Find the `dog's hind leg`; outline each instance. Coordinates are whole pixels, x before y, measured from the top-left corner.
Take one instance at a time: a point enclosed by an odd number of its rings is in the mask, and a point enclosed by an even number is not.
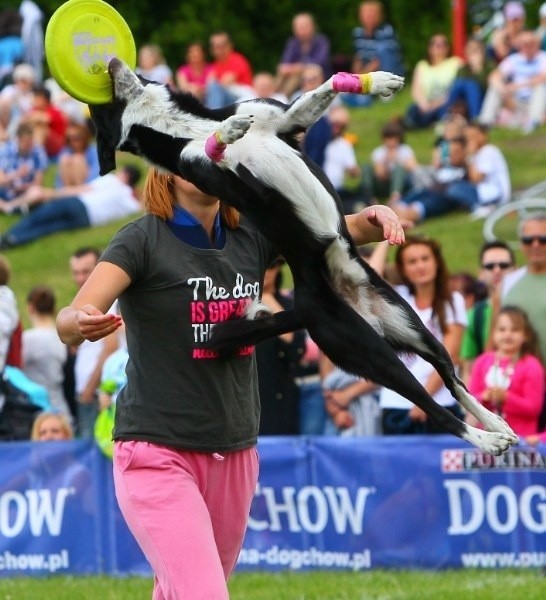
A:
[[[335,294],[326,292],[321,295],[320,301],[304,293],[305,298],[301,299],[302,289],[295,300],[305,303],[306,326],[312,338],[332,361],[344,370],[391,389],[395,391],[420,407],[443,429],[471,443],[486,452],[499,456],[518,440],[508,433],[483,431],[465,424],[442,406],[438,405],[402,362],[388,341],[377,334],[372,327]]]
[[[513,437],[516,442],[518,437],[501,417],[489,411],[470,394],[461,380],[457,377],[452,360],[446,348],[425,328],[419,327],[405,328],[400,326],[401,321],[399,315],[395,317],[395,312],[403,311],[406,315],[407,322],[411,322],[412,318],[402,306],[389,306],[385,308],[391,314],[390,318],[382,318],[384,335],[394,348],[408,352],[414,352],[432,365],[441,377],[451,394],[461,405],[467,411],[476,417],[484,426],[487,431],[500,432]]]

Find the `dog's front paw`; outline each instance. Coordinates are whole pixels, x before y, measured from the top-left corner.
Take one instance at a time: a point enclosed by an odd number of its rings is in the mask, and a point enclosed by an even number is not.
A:
[[[404,78],[389,72],[381,71],[376,71],[368,74],[371,79],[370,90],[369,94],[378,95],[385,97],[389,97],[401,89],[404,85]]]
[[[515,445],[519,442],[518,437],[514,434],[509,434],[501,432],[490,432],[477,429],[473,427],[467,427],[467,431],[461,436],[468,441],[483,451],[493,455],[498,456],[509,450],[511,446]]]
[[[242,115],[233,115],[222,122],[218,131],[218,136],[221,141],[226,144],[231,144],[243,137],[249,129],[253,122],[253,116],[244,114]]]

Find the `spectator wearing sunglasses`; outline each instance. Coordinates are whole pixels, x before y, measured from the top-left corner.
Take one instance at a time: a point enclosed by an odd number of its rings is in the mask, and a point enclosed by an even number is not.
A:
[[[495,305],[499,303],[500,287],[505,276],[515,270],[515,256],[513,250],[505,241],[495,240],[483,243],[479,253],[479,261],[480,267],[477,279],[485,284],[487,291],[487,297],[476,302],[468,311],[468,324],[463,337],[460,355],[462,366],[462,378],[467,382],[474,359],[486,350],[490,334],[490,329]]]
[[[502,305],[515,305],[526,311],[529,317],[531,324],[538,334],[542,363],[546,365],[546,211],[530,214],[521,220],[518,227],[518,231],[521,249],[526,264],[506,277],[502,283],[501,298]],[[539,422],[540,430],[546,427],[546,402]]]

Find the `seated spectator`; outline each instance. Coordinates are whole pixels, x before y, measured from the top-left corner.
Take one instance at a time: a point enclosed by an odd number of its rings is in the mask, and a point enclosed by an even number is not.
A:
[[[322,67],[325,78],[331,76],[330,49],[330,41],[324,34],[318,33],[313,15],[309,13],[299,13],[292,19],[292,36],[286,41],[280,62],[277,66],[276,91],[288,97],[301,87],[301,78],[303,69],[306,64],[317,64]]]
[[[466,128],[465,136],[466,144],[465,160],[467,167],[467,178],[462,178],[447,185],[437,193],[431,195],[417,196],[410,194],[403,198],[400,203],[392,205],[393,210],[402,218],[417,222],[433,216],[438,216],[461,209],[471,212],[474,218],[483,218],[497,205],[508,201],[511,193],[510,175],[506,161],[500,149],[489,142],[487,127],[478,123],[471,123]],[[456,150],[453,140],[450,145],[452,151]],[[460,154],[460,149],[456,152]]]
[[[0,141],[7,139],[7,137],[14,135],[20,120],[32,109],[33,90],[33,86],[37,83],[35,71],[30,65],[23,63],[16,66],[13,71],[13,83],[6,86],[0,91]]]
[[[0,90],[11,82],[13,71],[16,65],[23,62],[24,52],[24,46],[21,36],[22,18],[19,12],[16,8],[5,8],[0,13]]]
[[[404,141],[404,130],[400,123],[392,121],[384,125],[381,132],[382,144],[372,151],[370,163],[363,166],[362,173],[363,191],[368,203],[375,203],[377,199],[387,199],[391,201],[398,201],[412,186],[412,175],[418,166],[414,150]]]
[[[276,91],[276,85],[274,76],[270,73],[265,71],[262,71],[255,74],[252,81],[252,86],[255,99],[256,98],[272,98],[286,104],[290,102],[284,94]]]
[[[425,128],[440,120],[444,113],[450,90],[455,80],[458,71],[463,63],[462,59],[451,54],[451,48],[447,37],[443,34],[435,34],[430,39],[428,46],[426,59],[419,60],[413,71],[411,91],[412,103],[408,108],[403,119],[404,126],[408,129],[418,129]]]
[[[76,99],[71,96],[61,88],[54,78],[51,77],[45,80],[44,85],[51,93],[51,102],[56,107],[64,114],[69,122],[84,123],[90,121],[90,114],[88,105]]]
[[[358,11],[359,26],[354,28],[352,34],[353,38],[354,54],[352,65],[352,73],[366,73],[380,70],[392,72],[399,75],[404,75],[404,69],[399,41],[391,24],[384,22],[384,8],[382,2],[375,0],[366,0],[360,3]],[[343,102],[350,106],[368,106],[373,102],[373,97],[369,95],[343,94]]]
[[[33,441],[59,441],[70,440],[74,438],[73,430],[66,416],[60,413],[48,412],[39,412],[35,419],[32,427],[30,439]]]
[[[205,48],[201,42],[194,42],[187,47],[186,54],[186,62],[177,69],[176,74],[176,83],[179,90],[190,93],[203,102],[205,98],[206,82],[212,68],[207,60]]]
[[[481,40],[470,39],[466,42],[464,52],[465,64],[460,67],[451,88],[444,108],[447,115],[452,112],[462,114],[468,120],[474,120],[479,116],[486,90],[489,76],[496,66],[495,60],[487,57],[485,45]]]
[[[428,329],[445,347],[454,362],[458,359],[461,341],[467,322],[464,300],[458,292],[450,292],[447,266],[439,244],[434,240],[409,235],[403,245],[397,247],[396,256],[396,266],[404,284],[394,288],[408,302]],[[390,389],[382,388],[380,398],[382,412],[383,434],[388,435],[443,433],[422,409]],[[432,365],[419,356],[400,356],[416,378],[432,396],[436,403],[444,407],[458,417],[462,418],[462,412],[459,406]]]
[[[97,148],[90,129],[86,123],[71,122],[66,129],[65,143],[58,156],[58,168],[55,183],[55,187],[59,188],[62,187],[80,185],[91,181],[99,176],[99,166]]]
[[[455,183],[467,179],[468,175],[465,144],[464,138],[454,138],[443,143],[447,153],[441,164],[433,168],[427,175],[429,179],[424,186],[420,185],[411,190],[398,200],[391,201],[389,204],[400,218],[413,222],[419,222],[427,218],[441,215],[462,208],[458,202],[450,201],[448,196],[450,189]]]
[[[135,72],[146,80],[168,85],[174,85],[172,71],[167,65],[160,46],[153,44],[149,44],[141,47],[138,53],[138,63]]]
[[[253,74],[250,63],[245,56],[235,50],[230,36],[225,32],[218,32],[211,35],[210,40],[210,47],[213,58],[212,68],[207,80],[205,102],[209,108],[219,108],[244,99],[253,98],[252,81]]]
[[[334,366],[330,360],[323,355],[321,361],[322,389],[328,418],[326,422],[324,433],[329,436],[337,434],[345,437],[356,436],[373,436],[382,434],[381,417],[381,411],[379,405],[379,396],[380,388],[373,383],[352,375]],[[359,247],[359,255],[374,268],[378,274],[385,277],[386,273],[389,244],[384,242],[376,244],[373,249],[368,245]]]
[[[303,140],[303,149],[307,156],[316,163],[319,167],[323,168],[324,164],[326,147],[332,138],[332,129],[331,124],[326,114],[323,114],[305,133]],[[311,64],[304,67],[302,74],[302,85],[298,95],[314,89],[324,82],[324,73],[320,65]]]
[[[43,86],[34,87],[34,92],[31,110],[23,117],[23,121],[30,123],[33,127],[34,139],[35,143],[44,147],[50,160],[56,159],[64,143],[68,121],[66,115],[51,103],[51,93],[49,89]]]
[[[360,211],[366,204],[365,197],[360,189],[353,185],[352,187],[346,185],[347,179],[360,180],[361,174],[353,144],[344,136],[350,123],[350,114],[347,108],[343,106],[336,106],[331,108],[328,114],[332,132],[332,138],[325,148],[325,155],[323,170],[340,197],[345,214],[350,214]]]
[[[509,55],[518,51],[518,37],[525,27],[526,13],[524,6],[521,2],[511,1],[506,3],[503,10],[504,22],[502,26],[494,30],[491,36],[491,40],[487,45],[487,56],[491,58],[498,64]]]
[[[540,7],[538,12],[539,22],[536,32],[540,41],[540,46],[542,50],[546,50],[546,1]]]
[[[468,387],[470,392],[490,410],[502,416],[518,436],[538,434],[538,419],[542,408],[545,385],[545,371],[538,357],[539,353],[537,335],[530,323],[526,312],[516,306],[504,306],[496,318],[492,333],[493,349],[478,356],[473,366]],[[468,419],[471,424],[476,424],[469,414]]]
[[[322,367],[323,375],[322,386],[328,419],[325,429],[325,435],[339,435],[344,437],[373,436],[381,434],[381,411],[379,407],[379,389],[377,385],[356,376],[350,374],[337,367],[327,359],[325,359],[326,366]]]
[[[16,201],[18,205],[42,203],[4,233],[0,238],[0,249],[4,250],[33,241],[56,232],[98,226],[139,212],[141,207],[136,195],[136,186],[140,177],[140,170],[134,166],[129,165],[123,167],[114,173],[99,177],[84,185],[67,187],[58,189],[35,186]]]
[[[56,299],[53,291],[49,286],[39,285],[32,288],[27,296],[27,309],[31,327],[23,331],[22,342],[23,364],[22,370],[29,378],[47,389],[52,409],[70,417],[70,410],[63,393],[64,369],[67,359],[67,347],[61,342],[57,333],[55,321],[56,317],[55,303]]]
[[[451,141],[464,138],[468,122],[466,118],[460,114],[456,113],[449,113],[438,123],[435,129],[436,136],[434,142],[432,154],[432,167],[437,168],[449,164],[449,145]]]
[[[30,186],[42,184],[45,171],[48,165],[48,161],[44,147],[34,144],[33,133],[33,126],[24,122],[18,126],[15,139],[0,144],[0,211],[8,212],[15,206],[10,204],[18,196],[26,192]]]
[[[519,51],[506,57],[490,75],[487,90],[479,117],[480,122],[490,125],[506,125],[520,127],[526,132],[532,132],[544,121],[546,106],[546,52],[540,49],[538,36],[534,31],[524,30],[518,36]]]
[[[457,291],[462,295],[465,301],[465,306],[468,311],[474,307],[476,303],[485,299],[487,295],[487,290],[485,284],[476,276],[466,271],[460,271],[451,274],[449,279],[450,289],[452,292]]]

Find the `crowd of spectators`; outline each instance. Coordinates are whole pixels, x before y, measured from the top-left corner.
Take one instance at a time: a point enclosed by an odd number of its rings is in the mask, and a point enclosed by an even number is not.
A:
[[[488,140],[488,128],[508,126],[531,132],[544,123],[546,107],[546,2],[539,10],[539,29],[527,29],[525,8],[518,1],[505,4],[503,26],[487,41],[469,38],[462,57],[453,56],[446,32],[437,32],[429,38],[422,58],[411,70],[405,63],[398,37],[379,0],[365,0],[358,5],[352,34],[354,53],[346,67],[360,73],[383,70],[411,76],[411,98],[403,116],[384,123],[375,149],[363,164],[358,163],[350,128],[352,110],[365,110],[376,101],[372,96],[343,95],[302,138],[302,149],[325,171],[349,214],[370,203],[387,202],[408,225],[461,209],[479,219],[511,197],[509,168],[501,151]],[[517,270],[513,250],[500,241],[484,246],[479,253],[479,276],[465,280],[482,284],[488,296],[480,301],[471,289],[458,289],[437,241],[414,237],[397,250],[395,263],[388,264],[386,245],[378,245],[371,262],[414,307],[421,319],[447,348],[465,380],[480,400],[507,418],[516,431],[536,443],[544,427],[544,361],[546,357],[544,290],[546,271],[546,216],[538,215],[520,225],[520,238],[526,265]],[[43,80],[38,46],[25,47],[22,12],[5,9],[0,14],[0,211],[21,218],[0,236],[0,251],[61,231],[96,226],[140,212],[138,168],[129,166],[100,178],[93,128],[86,106],[66,96],[53,80]],[[423,412],[391,392],[339,370],[325,358],[304,331],[270,340],[257,348],[262,404],[261,434],[323,434],[364,435],[437,432]],[[211,109],[254,97],[271,97],[287,103],[324,82],[333,73],[333,48],[312,13],[295,13],[274,73],[254,70],[251,59],[238,50],[236,41],[228,31],[212,31],[207,43],[197,40],[188,45],[182,64],[169,66],[158,44],[146,44],[139,49],[137,71],[141,76],[193,94]],[[54,333],[55,292],[40,284],[27,293],[29,328],[22,333],[22,357],[18,364],[30,378],[47,388],[53,413],[37,420],[32,439],[92,438],[98,413],[114,405],[127,355],[122,335],[75,350],[63,346]],[[428,363],[410,358],[407,365],[436,400],[457,413],[460,409]],[[290,292],[282,288],[283,264],[281,259],[269,269],[261,300],[274,312],[291,307]],[[21,324],[8,285],[9,275],[0,286],[3,360]],[[407,136],[410,131],[435,126],[436,138],[429,165],[419,164]],[[75,284],[81,286],[98,260],[99,252],[89,247],[75,252],[69,261]],[[41,21],[28,1],[33,26]]]

